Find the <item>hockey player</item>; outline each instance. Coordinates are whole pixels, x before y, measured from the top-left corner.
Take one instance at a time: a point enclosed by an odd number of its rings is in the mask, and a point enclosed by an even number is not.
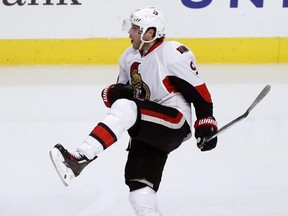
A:
[[[163,170],[168,154],[180,146],[183,141],[191,137],[192,118],[191,103],[194,107],[197,119],[194,125],[197,144],[201,151],[206,151],[215,148],[217,141],[217,137],[206,143],[205,139],[217,132],[217,123],[213,115],[213,108],[210,94],[204,82],[198,75],[194,54],[183,44],[174,41],[164,42],[166,20],[163,13],[158,9],[151,6],[132,12],[130,19],[123,22],[123,26],[129,25],[128,33],[132,44],[122,55],[119,61],[120,69],[117,83],[106,87],[102,92],[102,97],[105,104],[109,109],[107,116],[95,127],[83,143],[77,147],[76,152],[71,153],[58,143],[50,152],[50,156],[57,171],[64,184],[68,185],[71,179],[79,175],[83,169],[106,149],[117,141],[124,131],[128,131],[130,138],[128,150],[129,151],[125,170],[125,181],[130,190],[129,200],[137,216],[158,216],[162,215],[157,207],[156,193],[159,188]]]

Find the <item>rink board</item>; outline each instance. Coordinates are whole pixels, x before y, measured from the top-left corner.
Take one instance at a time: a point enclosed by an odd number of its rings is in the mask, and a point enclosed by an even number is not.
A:
[[[117,64],[119,57],[124,50],[130,46],[130,40],[126,38],[91,38],[89,39],[42,39],[10,40],[0,40],[0,65],[30,65],[77,64]],[[185,44],[195,53],[198,63],[288,63],[288,38],[282,37],[276,37],[274,38],[167,38],[167,40],[176,40]]]

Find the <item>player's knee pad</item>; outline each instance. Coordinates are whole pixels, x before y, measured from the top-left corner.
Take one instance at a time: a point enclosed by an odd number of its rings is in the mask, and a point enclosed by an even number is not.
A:
[[[118,99],[118,100],[114,102],[109,111],[107,116],[102,122],[106,125],[113,131],[117,138],[119,138],[122,133],[126,131],[130,128],[136,123],[137,117],[137,106],[135,102],[131,100],[125,99]]]
[[[130,203],[134,210],[136,215],[139,216],[162,216],[162,215],[158,209],[157,204],[157,199],[156,192],[148,186],[143,188],[130,192],[129,199]]]

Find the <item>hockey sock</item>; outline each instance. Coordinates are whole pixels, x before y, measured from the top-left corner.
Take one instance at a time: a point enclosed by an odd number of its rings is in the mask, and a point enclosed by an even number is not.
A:
[[[129,199],[130,203],[133,208],[136,215],[139,216],[162,216],[161,212],[158,210],[157,203],[157,199],[156,192],[148,186],[143,188],[130,192]]]
[[[80,145],[77,149],[78,152],[84,154],[89,158],[93,158],[98,155],[104,150],[116,142],[119,137],[126,131],[135,124],[137,117],[137,106],[135,102],[127,99],[120,99],[113,103],[105,119],[95,127],[87,138],[82,145]]]

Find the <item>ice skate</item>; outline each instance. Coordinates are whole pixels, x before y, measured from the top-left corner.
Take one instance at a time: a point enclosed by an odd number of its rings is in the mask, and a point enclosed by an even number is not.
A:
[[[83,155],[77,153],[77,156],[76,154],[72,154],[64,148],[61,144],[58,144],[54,146],[54,147],[49,153],[54,166],[58,174],[62,181],[65,186],[68,186],[71,180],[79,175],[81,172],[92,160],[90,160],[86,157]]]

